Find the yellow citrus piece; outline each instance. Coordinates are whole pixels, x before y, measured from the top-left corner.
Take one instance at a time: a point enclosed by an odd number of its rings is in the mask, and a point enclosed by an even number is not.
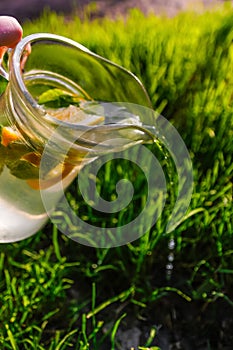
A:
[[[2,145],[6,147],[12,142],[16,141],[20,139],[19,133],[11,128],[12,127],[2,127],[1,142]]]
[[[41,156],[38,154],[34,152],[30,152],[25,154],[21,157],[22,160],[26,160],[27,161],[33,165],[39,167],[41,159]]]
[[[81,125],[96,125],[104,121],[104,117],[92,114],[88,114],[78,107],[73,105],[68,106],[70,107],[66,107],[55,109],[46,109],[47,115],[51,116],[59,120],[60,120]],[[60,177],[62,177],[62,180],[72,172],[74,168],[78,167],[81,163],[84,156],[86,152],[82,152],[80,155],[76,154],[74,163],[65,162],[52,169],[45,180],[41,179],[30,179],[26,180],[27,184],[34,190],[46,189],[52,186],[57,182],[60,181]],[[22,159],[26,160],[32,164],[39,167],[41,159],[39,155],[33,152],[31,152],[24,155]],[[72,155],[68,156],[68,161],[72,159]]]
[[[29,186],[31,188],[35,190],[39,190],[40,188],[40,186],[39,179],[30,179],[26,180],[26,182]]]
[[[73,105],[68,106],[70,107],[64,107],[56,109],[47,109],[47,114],[59,120],[65,121],[70,123],[83,125],[87,125],[91,126],[92,125],[96,125],[101,123],[104,121],[104,117],[92,114],[88,114],[78,107]]]
[[[26,180],[27,184],[33,189],[36,190],[40,190],[46,189],[52,186],[57,183],[60,179],[64,180],[66,176],[70,174],[70,173],[74,168],[75,166],[68,163],[62,163],[64,164],[60,164],[56,167],[48,174],[49,178],[44,180],[42,179],[30,179]]]

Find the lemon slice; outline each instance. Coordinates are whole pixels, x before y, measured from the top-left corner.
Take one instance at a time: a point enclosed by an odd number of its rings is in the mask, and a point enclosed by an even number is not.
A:
[[[46,179],[30,179],[26,180],[27,183],[32,189],[37,190],[44,190],[51,187],[52,186],[59,182],[62,178],[63,181],[75,168],[74,166],[68,163],[60,163],[54,168],[46,175]]]
[[[91,125],[96,125],[100,124],[104,122],[104,117],[102,116],[97,115],[93,114],[88,114],[83,110],[76,106],[72,105],[68,106],[70,107],[64,107],[56,109],[46,109],[47,114],[52,117],[69,123],[75,124],[93,126]]]
[[[5,147],[6,147],[12,142],[18,141],[20,138],[20,134],[15,130],[11,127],[2,127],[1,142],[1,144]]]

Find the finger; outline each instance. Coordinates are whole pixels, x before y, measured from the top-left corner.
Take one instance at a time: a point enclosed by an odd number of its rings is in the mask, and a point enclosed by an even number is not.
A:
[[[2,61],[4,55],[7,50],[7,47],[3,46],[1,46],[0,49],[0,65]]]
[[[21,26],[17,20],[13,17],[9,16],[0,16],[0,47],[3,47],[14,48],[21,39],[22,37],[23,31]]]

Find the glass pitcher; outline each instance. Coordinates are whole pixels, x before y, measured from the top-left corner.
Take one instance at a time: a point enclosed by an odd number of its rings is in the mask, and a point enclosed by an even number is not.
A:
[[[126,102],[151,108],[150,101],[146,92],[140,81],[130,72],[106,59],[95,54],[76,42],[61,36],[44,33],[30,35],[21,40],[14,50],[9,53],[8,61],[1,69],[0,73],[8,82],[4,91],[0,98],[0,242],[14,242],[31,236],[44,226],[48,219],[48,210],[52,211],[62,194],[60,182],[61,180],[64,191],[78,174],[80,168],[100,155],[112,151],[129,147],[135,143],[150,142],[154,137],[150,131],[143,128],[134,115],[127,112],[120,118],[106,112],[108,103]],[[40,162],[45,146],[51,148],[51,157],[46,168],[46,174],[40,173]],[[47,192],[49,207],[45,210],[40,193],[41,189]],[[110,142],[120,134],[122,143],[118,145]]]

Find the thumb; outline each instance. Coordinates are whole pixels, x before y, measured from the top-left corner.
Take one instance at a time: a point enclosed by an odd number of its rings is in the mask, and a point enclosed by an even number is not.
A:
[[[17,20],[13,17],[9,16],[0,16],[0,62],[7,48],[14,48],[21,39],[22,37],[23,31],[21,26]]]

